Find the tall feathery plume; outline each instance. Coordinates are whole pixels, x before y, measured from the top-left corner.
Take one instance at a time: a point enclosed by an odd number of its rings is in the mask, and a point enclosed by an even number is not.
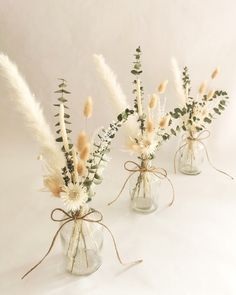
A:
[[[98,55],[94,54],[94,60],[96,65],[97,71],[100,75],[106,86],[110,94],[110,97],[111,101],[116,109],[117,109],[117,113],[119,113],[123,112],[126,108],[130,108],[125,95],[120,86],[114,73],[105,61],[104,57],[102,55]],[[137,130],[133,127],[136,126],[136,122],[134,118],[129,118],[129,119],[124,126],[127,135],[135,136],[137,134]]]
[[[174,77],[175,87],[178,95],[180,99],[181,104],[185,104],[186,100],[186,96],[182,85],[182,77],[181,72],[179,68],[178,64],[175,58],[172,58],[171,60],[172,70]]]
[[[8,86],[11,90],[12,98],[17,106],[19,112],[23,115],[28,127],[31,129],[33,135],[38,142],[40,146],[42,155],[44,159],[50,174],[60,174],[62,166],[64,168],[64,158],[63,154],[59,149],[56,144],[55,139],[46,121],[40,104],[36,101],[35,97],[31,92],[27,84],[19,72],[15,64],[11,62],[9,58],[5,54],[0,54],[0,75],[5,79]]]

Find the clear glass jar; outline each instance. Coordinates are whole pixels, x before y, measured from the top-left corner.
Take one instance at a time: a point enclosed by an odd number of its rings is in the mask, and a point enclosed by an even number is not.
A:
[[[99,224],[95,222],[91,222],[83,220],[77,220],[68,222],[62,229],[61,232],[61,237],[62,245],[64,252],[66,260],[66,270],[71,273],[77,275],[88,275],[94,272],[101,266],[102,262],[101,255],[101,251],[103,244],[103,227]],[[85,212],[82,213],[85,214]],[[89,219],[89,217],[86,218]]]
[[[131,201],[131,209],[140,213],[150,213],[155,211],[158,207],[159,190],[160,184],[160,179],[150,172],[144,172],[140,171],[142,172],[137,172],[131,177],[129,181],[129,185]],[[149,163],[144,165],[148,165],[148,167],[152,167],[150,161]],[[143,164],[142,162],[141,167]]]
[[[187,136],[183,136],[179,147],[178,158],[178,170],[182,173],[190,175],[196,175],[202,172],[202,166],[204,159],[204,146],[197,139],[197,133],[193,134],[187,133]]]

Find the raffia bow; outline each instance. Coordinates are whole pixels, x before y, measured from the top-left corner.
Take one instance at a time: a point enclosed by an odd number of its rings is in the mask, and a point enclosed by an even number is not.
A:
[[[83,215],[80,214],[80,212],[73,213],[69,213],[60,208],[55,208],[51,213],[51,219],[55,222],[62,222],[62,223],[56,232],[53,238],[50,246],[48,250],[41,260],[28,271],[23,275],[21,279],[23,279],[36,268],[40,265],[49,254],[51,251],[59,234],[62,229],[67,223],[80,220],[82,221],[100,224],[103,227],[107,230],[110,235],[112,239],[116,254],[118,261],[123,265],[129,265],[129,266],[137,264],[142,262],[142,260],[138,260],[131,262],[126,263],[122,261],[118,250],[116,241],[113,234],[109,228],[104,224],[102,223],[103,217],[102,213],[96,210],[91,208],[89,212]],[[57,218],[53,217],[56,212],[61,212],[66,217]],[[93,215],[95,215],[96,213],[97,217]]]
[[[202,141],[210,137],[210,131],[208,130],[204,130],[201,132],[195,137],[191,135],[185,138],[186,139],[186,143],[179,147],[175,154],[174,159],[174,170],[176,174],[176,158],[178,154],[183,148],[189,144],[190,141],[191,145],[193,142],[198,142],[203,146],[208,162],[212,168],[221,173],[227,176],[233,180],[234,178],[229,174],[215,167],[212,163],[210,159],[209,154],[207,150],[206,146]]]
[[[167,179],[167,180],[171,186],[172,190],[172,197],[171,201],[168,205],[169,208],[174,202],[175,198],[175,193],[173,185],[167,174],[167,172],[166,170],[162,168],[158,168],[151,166],[152,167],[142,166],[137,163],[133,161],[126,161],[124,164],[124,169],[129,172],[131,172],[129,176],[126,179],[119,193],[116,198],[112,201],[107,204],[110,205],[114,203],[120,196],[125,188],[126,185],[130,178],[136,173],[143,173],[147,172],[151,173],[156,177],[160,179]],[[127,166],[130,164],[134,165],[134,167],[130,168]]]

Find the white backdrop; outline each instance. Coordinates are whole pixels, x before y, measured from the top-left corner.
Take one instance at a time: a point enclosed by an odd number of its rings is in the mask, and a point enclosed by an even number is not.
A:
[[[144,258],[144,264],[125,271],[116,262],[113,249],[106,236],[103,267],[90,277],[80,279],[66,275],[60,267],[60,242],[44,265],[23,282],[18,279],[45,251],[57,226],[49,221],[50,211],[61,203],[38,191],[41,186],[41,167],[36,160],[38,149],[4,88],[4,84],[0,81],[1,194],[0,203],[0,294],[8,295],[15,294],[118,294],[123,293],[176,295],[191,294],[203,295],[220,294],[236,295],[235,274],[236,258],[235,253],[236,241],[235,237],[236,217],[235,183],[218,174],[207,165],[201,176],[193,177],[173,174],[172,160],[178,139],[170,140],[161,150],[158,156],[158,164],[168,169],[176,188],[177,201],[172,208],[149,216],[140,216],[129,212],[127,192],[113,208],[107,208],[106,203],[114,197],[125,177],[121,163],[130,156],[121,152],[123,141],[121,135],[116,141],[112,153],[113,159],[105,175],[104,183],[99,187],[94,206],[104,212],[105,222],[112,227],[125,259]],[[235,109],[236,77],[236,49],[235,20],[236,6],[233,0],[206,1],[186,0],[122,0],[118,1],[110,0],[40,0],[0,0],[0,50],[16,62],[31,88],[41,102],[47,118],[52,126],[54,110],[52,106],[55,100],[56,78],[63,77],[68,80],[72,94],[70,102],[74,131],[84,127],[81,118],[82,101],[89,95],[93,96],[95,103],[94,117],[88,128],[92,130],[98,126],[108,124],[113,117],[112,109],[109,104],[107,91],[96,73],[92,57],[92,53],[102,53],[117,75],[126,95],[131,96],[132,89],[130,69],[135,48],[140,44],[143,51],[143,81],[146,93],[152,93],[159,82],[166,79],[173,81],[170,66],[170,58],[174,55],[182,66],[188,65],[195,88],[217,65],[222,69],[217,84],[228,91],[231,99],[229,109],[210,126],[211,136],[207,143],[214,164],[236,176],[235,158],[236,138]],[[171,85],[167,93],[168,98],[167,105],[169,109],[179,103]],[[163,184],[163,195],[167,194],[168,186]]]

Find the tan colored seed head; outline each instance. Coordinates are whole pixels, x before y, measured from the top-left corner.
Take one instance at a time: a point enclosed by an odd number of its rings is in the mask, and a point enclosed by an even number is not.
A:
[[[166,116],[161,118],[159,124],[160,128],[162,129],[166,129],[169,125],[170,120],[170,116],[168,115]]]
[[[152,133],[153,132],[155,128],[154,129],[154,124],[152,120],[149,119],[147,122],[147,127],[146,125],[147,131],[148,133]]]
[[[83,149],[80,153],[80,159],[84,161],[87,161],[89,157],[90,153],[90,145],[87,143]]]
[[[158,88],[158,92],[161,94],[165,92],[168,84],[168,80],[163,81],[161,84],[160,84]]]
[[[219,75],[220,71],[219,67],[218,67],[212,72],[211,77],[213,79],[214,79]]]
[[[85,176],[87,172],[87,169],[85,164],[84,161],[80,160],[77,165],[77,171],[80,176]]]
[[[60,197],[60,192],[61,194],[62,190],[58,181],[56,178],[57,177],[50,176],[44,179],[44,186],[54,195],[52,196],[59,197]]]
[[[157,105],[158,96],[156,94],[152,94],[151,99],[150,97],[149,104],[148,105],[150,109],[155,109]]]
[[[215,93],[215,90],[210,90],[207,95],[207,100],[211,100],[213,97]]]
[[[91,117],[92,116],[93,108],[93,101],[91,97],[89,96],[86,100],[84,106],[83,115],[84,113],[84,115],[87,119]]]
[[[88,142],[88,137],[85,131],[81,131],[79,134],[77,141],[77,142],[76,146],[79,152],[81,152],[84,148]]]
[[[207,87],[206,82],[202,82],[200,86],[198,91],[200,95],[203,95],[204,94],[206,90],[206,85]]]

